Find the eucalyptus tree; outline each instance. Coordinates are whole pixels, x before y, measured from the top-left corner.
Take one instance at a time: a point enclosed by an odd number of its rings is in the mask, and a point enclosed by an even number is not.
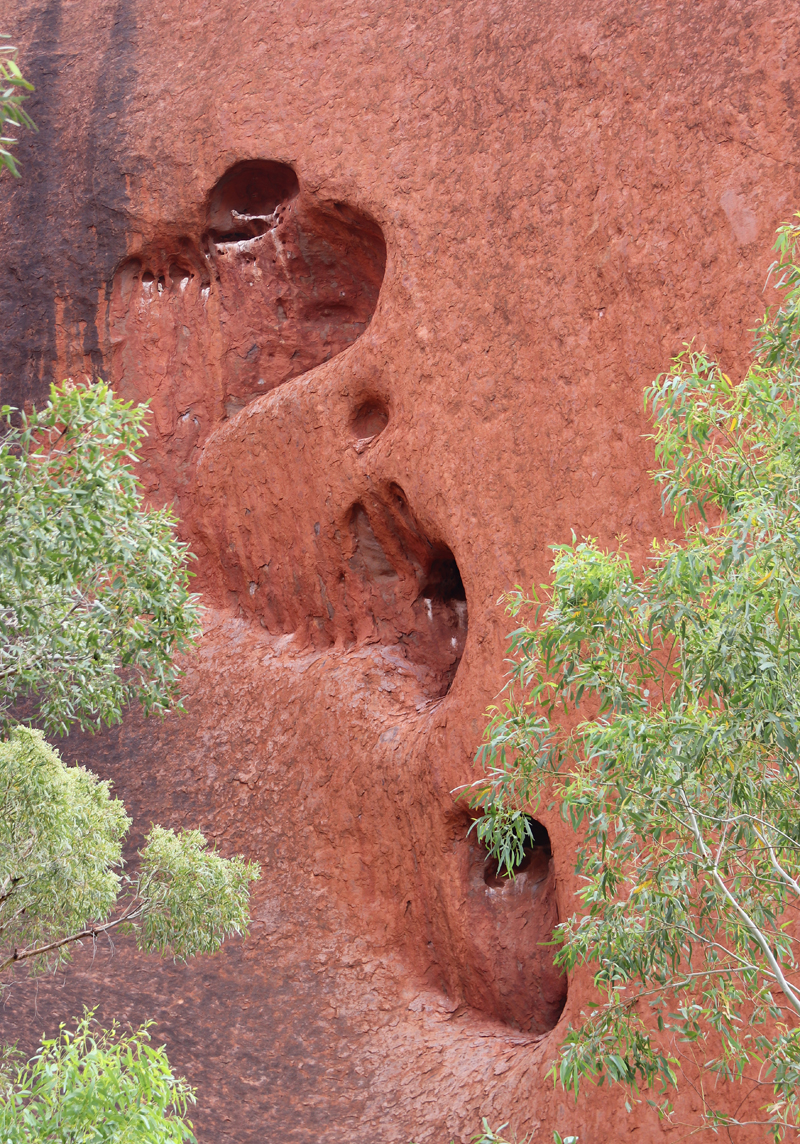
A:
[[[566,1034],[552,1075],[576,1094],[581,1082],[619,1083],[669,1115],[674,1088],[699,1077],[704,1122],[710,1126],[763,1123],[776,1140],[797,1132],[800,1113],[800,976],[798,972],[800,865],[800,224],[781,227],[772,274],[785,299],[758,326],[750,368],[737,384],[706,354],[689,346],[647,392],[664,511],[674,516],[679,539],[655,542],[639,574],[623,539],[610,551],[588,538],[554,546],[551,584],[539,591],[509,593],[508,611],[523,620],[510,637],[512,664],[507,695],[492,709],[482,751],[485,774],[471,789],[472,804],[483,808],[477,832],[510,871],[526,845],[526,812],[551,797],[577,831],[578,911],[559,927],[556,961],[570,971],[583,963],[593,968],[598,1000]]]
[[[68,960],[77,942],[92,943],[115,932],[132,932],[140,949],[183,958],[216,951],[226,936],[247,931],[250,885],[260,874],[256,863],[220,856],[197,830],[177,831],[153,825],[129,873],[121,853],[131,820],[108,784],[80,766],[66,766],[43,734],[119,721],[127,705],[137,702],[148,715],[179,708],[182,665],[200,633],[198,602],[191,592],[186,546],[177,539],[172,511],[147,506],[135,471],[147,410],[121,402],[104,383],[80,386],[67,382],[53,388],[43,409],[22,412],[3,407],[0,440],[0,715],[4,736],[0,744],[0,994],[24,967],[37,974]],[[163,1049],[149,1047],[146,1027],[132,1033],[96,1030],[87,1013],[73,1035],[64,1030],[27,1063],[7,1051],[0,1065],[0,1137],[5,1141],[192,1140],[185,1112],[194,1095],[185,1082],[173,1076]]]
[[[165,713],[180,700],[180,655],[190,647],[199,632],[197,600],[191,593],[186,546],[177,540],[172,510],[146,507],[135,469],[139,446],[146,433],[146,407],[122,403],[104,383],[78,386],[69,381],[53,387],[44,408],[23,413],[4,406],[0,413],[0,717],[9,727],[22,700],[34,700],[38,722],[50,733],[64,733],[75,723],[85,729],[119,720],[125,704],[139,702],[146,713]]]
[[[122,845],[131,823],[121,801],[112,797],[110,786],[80,766],[66,766],[40,730],[19,724],[24,712],[46,732],[65,733],[76,724],[85,729],[119,721],[126,706],[137,702],[147,715],[180,708],[181,655],[190,651],[200,632],[197,599],[190,593],[186,546],[177,540],[172,512],[147,507],[135,471],[148,410],[121,402],[103,382],[79,387],[69,381],[53,388],[43,410],[0,409],[0,757],[0,996],[21,965],[40,973],[67,960],[77,942],[93,942],[114,932],[134,932],[138,948],[180,958],[217,951],[226,936],[247,931],[250,883],[259,877],[258,864],[218,855],[199,832],[151,828],[131,874],[123,870]],[[28,1061],[11,1046],[0,1047],[0,1137],[5,1144],[64,1141],[70,1144],[168,1144],[195,1140],[186,1113],[195,1099],[193,1088],[172,1073],[164,1048],[150,1046],[149,1021],[137,1030],[99,1029],[87,1011],[72,1034],[64,1027]],[[0,43],[0,169],[19,177],[9,127],[36,128],[22,104],[34,88],[18,67],[15,47]]]

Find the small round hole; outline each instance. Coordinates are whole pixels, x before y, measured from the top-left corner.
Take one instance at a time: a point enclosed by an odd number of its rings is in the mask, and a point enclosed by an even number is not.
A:
[[[370,398],[361,403],[356,409],[351,421],[351,429],[354,435],[360,439],[370,438],[376,436],[386,428],[389,420],[389,412],[385,403],[380,398]]]

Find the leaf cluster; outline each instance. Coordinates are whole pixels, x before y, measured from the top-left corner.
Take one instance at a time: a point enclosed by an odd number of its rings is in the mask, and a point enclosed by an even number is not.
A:
[[[21,104],[34,89],[33,85],[25,79],[16,61],[17,49],[10,45],[0,44],[0,173],[5,169],[18,178],[20,173],[15,158],[10,150],[18,141],[7,134],[8,127],[25,127],[36,131],[36,126]],[[8,39],[8,36],[0,34],[0,39]]]
[[[121,849],[131,823],[122,803],[111,796],[109,785],[81,767],[67,767],[39,731],[18,726],[0,746],[0,972],[8,973],[23,962],[39,973],[67,959],[76,941],[96,941],[118,930],[135,932],[138,948],[183,960],[195,954],[215,952],[227,935],[246,932],[249,921],[249,884],[259,876],[258,865],[238,858],[226,859],[210,849],[200,831],[175,832],[155,825],[149,832],[134,873],[125,873]]]
[[[107,1031],[94,1028],[93,1013],[87,1010],[73,1033],[62,1025],[58,1038],[44,1039],[38,1052],[27,1062],[5,1058],[0,1079],[0,1140],[5,1144],[193,1144],[195,1138],[186,1115],[195,1100],[194,1090],[182,1079],[173,1074],[163,1047],[152,1047],[148,1030],[152,1022],[126,1033],[115,1024]]]
[[[51,388],[50,400],[42,410],[22,414],[3,406],[0,453],[0,716],[9,727],[12,707],[28,696],[37,704],[39,720],[46,730],[63,734],[74,721],[85,728],[120,720],[123,706],[137,700],[147,712],[165,713],[179,698],[180,667],[174,658],[191,646],[199,633],[197,600],[189,591],[186,546],[177,540],[172,510],[146,508],[134,469],[147,409],[120,402],[104,383],[79,388],[67,382]]]
[[[510,687],[506,701],[492,709],[481,756],[488,773],[472,790],[472,804],[482,806],[481,836],[510,869],[514,854],[513,816],[552,790],[577,832],[582,910],[559,927],[557,961],[567,969],[592,963],[601,1000],[566,1037],[553,1074],[576,1093],[581,1080],[623,1083],[637,1096],[644,1088],[665,1113],[685,1059],[701,1069],[705,1121],[712,1126],[738,1123],[736,1107],[717,1108],[713,1082],[746,1082],[765,1088],[764,1120],[776,1139],[797,1127],[800,1114],[800,985],[797,941],[800,894],[800,224],[780,230],[775,273],[786,299],[757,329],[755,358],[737,386],[706,354],[688,347],[644,395],[651,416],[663,505],[683,533],[677,542],[654,543],[645,570],[637,576],[624,546],[608,552],[590,538],[555,547],[551,586],[531,595],[518,591],[508,597],[510,612],[532,616],[511,635]]]
[[[502,1134],[503,1130],[509,1125],[505,1123],[495,1128],[491,1127],[486,1117],[482,1119],[482,1129],[472,1137],[471,1144],[510,1144]],[[579,1138],[573,1135],[563,1136],[557,1131],[553,1132],[553,1144],[579,1144]],[[532,1138],[532,1134],[528,1134],[517,1144],[526,1144]]]

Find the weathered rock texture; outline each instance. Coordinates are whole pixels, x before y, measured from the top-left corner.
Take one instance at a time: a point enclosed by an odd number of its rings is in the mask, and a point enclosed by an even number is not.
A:
[[[498,879],[468,832],[469,817],[450,792],[471,779],[485,708],[503,685],[503,588],[547,577],[548,547],[576,530],[609,541],[624,532],[641,551],[664,527],[649,480],[641,390],[694,335],[739,372],[759,310],[774,227],[800,204],[797,94],[800,34],[793,9],[777,0],[452,3],[202,3],[198,0],[21,0],[6,21],[38,90],[30,106],[41,132],[23,146],[24,180],[0,185],[4,401],[41,400],[50,379],[103,372],[127,398],[152,400],[153,420],[143,477],[154,502],[176,502],[208,607],[204,642],[187,675],[187,716],[147,725],[135,713],[116,731],[63,747],[113,780],[144,831],[151,821],[202,828],[226,852],[242,851],[263,863],[250,939],[185,968],[106,949],[82,952],[64,978],[14,990],[2,1014],[3,1035],[31,1040],[90,1001],[103,1017],[156,1018],[174,1064],[200,1087],[197,1128],[204,1142],[323,1144],[467,1140],[483,1115],[549,1142],[554,1126],[589,1142],[678,1138],[643,1111],[627,1116],[621,1092],[587,1091],[576,1107],[544,1078],[558,1040],[589,995],[589,978],[561,979],[543,942],[574,904],[573,837],[552,808],[540,808],[538,842],[516,884]]]

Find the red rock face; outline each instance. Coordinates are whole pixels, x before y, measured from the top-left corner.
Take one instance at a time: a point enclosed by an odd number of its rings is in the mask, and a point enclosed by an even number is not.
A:
[[[318,203],[301,193],[293,168],[266,159],[236,163],[208,193],[204,226],[183,230],[179,222],[160,220],[135,256],[125,259],[114,274],[108,322],[112,350],[111,369],[119,389],[134,400],[151,402],[154,429],[146,451],[149,488],[160,500],[176,502],[183,520],[192,518],[195,457],[211,431],[256,398],[338,354],[362,334],[374,312],[385,267],[385,245],[379,227],[369,218],[339,202]]]
[[[104,373],[126,398],[152,402],[152,431],[141,476],[154,503],[175,502],[207,605],[204,642],[186,668],[187,715],[152,724],[132,713],[122,727],[93,739],[71,738],[63,749],[111,779],[135,816],[137,839],[151,823],[202,828],[225,853],[241,852],[262,862],[249,939],[184,968],[122,950],[83,951],[63,979],[15,988],[3,1011],[3,1034],[27,1043],[92,1002],[104,1019],[155,1017],[174,1064],[198,1086],[197,1132],[202,1141],[316,1144],[467,1141],[485,1117],[548,1142],[554,1128],[587,1141],[669,1139],[671,1130],[605,1087],[568,1100],[546,1076],[560,1039],[591,996],[591,973],[563,980],[548,944],[555,923],[576,908],[573,836],[553,806],[535,808],[537,841],[516,881],[499,878],[469,831],[470,817],[452,792],[473,779],[486,706],[501,692],[506,619],[496,602],[504,588],[547,578],[550,545],[577,534],[628,537],[639,552],[667,528],[646,474],[652,463],[640,393],[694,335],[739,373],[758,316],[774,227],[797,208],[799,34],[793,12],[772,0],[625,3],[377,4],[146,5],[138,0],[21,0],[10,28],[38,90],[30,108],[41,130],[23,146],[24,180],[0,183],[4,401],[41,400],[52,377]],[[695,1112],[687,1089],[678,1118]]]

